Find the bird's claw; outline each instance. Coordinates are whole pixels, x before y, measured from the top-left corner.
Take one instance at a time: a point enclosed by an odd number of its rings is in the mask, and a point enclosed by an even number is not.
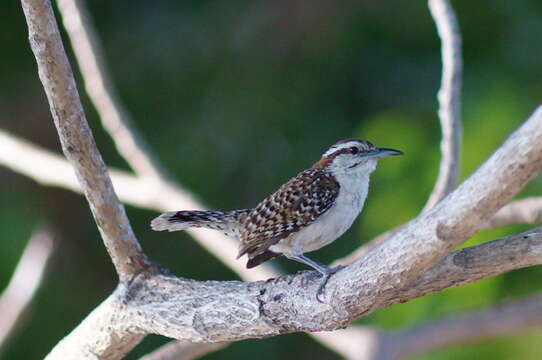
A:
[[[345,268],[345,266],[339,265],[337,266],[329,269],[327,273],[327,274],[324,275],[322,280],[317,290],[316,297],[317,301],[321,303],[325,303],[324,302],[320,297],[322,295],[326,285],[330,277],[337,272]]]
[[[304,288],[306,288],[309,284],[312,279],[317,277],[321,277],[322,275],[321,273],[313,271],[309,271],[306,276],[304,276],[301,280],[301,286]]]

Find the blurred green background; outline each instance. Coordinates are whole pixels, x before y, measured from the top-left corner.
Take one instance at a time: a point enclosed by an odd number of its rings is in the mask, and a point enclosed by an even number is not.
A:
[[[328,0],[232,1],[91,1],[88,5],[105,48],[108,64],[117,88],[139,129],[177,180],[215,209],[232,209],[252,206],[296,173],[314,163],[325,148],[343,137],[361,137],[380,145],[404,150],[405,156],[382,162],[372,179],[372,188],[363,214],[341,240],[313,254],[314,259],[328,263],[379,234],[409,220],[420,211],[434,183],[438,169],[440,130],[436,116],[436,94],[441,76],[440,44],[424,1],[334,1]],[[24,324],[2,354],[5,359],[33,359],[42,357],[113,290],[117,279],[84,198],[63,189],[45,187],[0,166],[0,286],[4,288],[33,229],[46,221],[54,225],[60,242],[43,285]],[[454,1],[463,35],[464,62],[462,179],[469,175],[534,110],[542,95],[542,1],[520,1]],[[25,21],[18,1],[1,1],[0,6],[0,37],[3,49],[0,61],[0,128],[59,152],[59,144],[28,43]],[[408,328],[425,321],[525,296],[541,290],[542,267],[535,267],[456,288],[376,312],[359,323],[389,330]],[[169,234],[151,232],[148,223],[157,213],[128,206],[126,211],[139,238],[149,256],[182,276],[198,279],[237,279],[235,275],[183,233]],[[542,359],[542,331],[531,330],[485,342],[439,350],[419,359]],[[339,359],[303,333],[267,339],[240,341],[206,359],[260,358]],[[98,120],[80,84],[80,89],[89,121],[102,154],[110,166],[127,169]],[[520,225],[480,233],[466,244],[470,245],[529,228]],[[133,360],[168,340],[162,337],[149,335],[127,358]],[[542,189],[542,181],[537,179],[519,196],[538,195]],[[289,273],[304,267],[286,260],[274,261]]]

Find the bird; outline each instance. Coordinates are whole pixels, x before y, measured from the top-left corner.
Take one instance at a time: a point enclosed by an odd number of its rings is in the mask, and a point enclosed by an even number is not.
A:
[[[229,211],[171,211],[162,214],[151,221],[151,228],[156,231],[181,231],[192,227],[207,228],[223,232],[227,236],[236,239],[240,244],[237,259],[246,254],[248,258],[246,267],[250,269],[270,259],[282,256],[309,266],[322,275],[322,280],[317,290],[316,299],[321,302],[320,296],[329,278],[343,267],[331,268],[310,259],[305,254],[319,249],[333,242],[348,230],[363,208],[368,192],[371,173],[376,169],[378,160],[390,156],[403,155],[401,151],[389,148],[376,147],[369,141],[357,139],[344,139],[330,146],[313,166],[292,178],[253,208]]]

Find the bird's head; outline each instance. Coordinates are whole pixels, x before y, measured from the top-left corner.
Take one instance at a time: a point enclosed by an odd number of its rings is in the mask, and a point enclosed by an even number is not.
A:
[[[313,165],[313,167],[326,168],[335,173],[369,174],[375,170],[377,161],[385,157],[394,156],[404,154],[400,151],[388,148],[380,148],[365,140],[353,139],[346,139],[340,141],[328,148],[319,161]]]

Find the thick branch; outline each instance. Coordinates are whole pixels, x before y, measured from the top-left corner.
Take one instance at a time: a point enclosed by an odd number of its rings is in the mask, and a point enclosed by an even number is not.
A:
[[[249,337],[262,337],[298,331],[316,331],[336,329],[347,325],[355,316],[344,311],[345,307],[330,306],[313,300],[318,281],[307,281],[310,277],[314,280],[314,272],[304,272],[265,282],[245,283],[233,281],[225,282],[210,281],[200,282],[178,278],[167,274],[157,275],[142,273],[127,287],[121,283],[115,293],[90,314],[73,332],[56,347],[46,359],[119,359],[145,334],[151,332],[183,340],[207,342],[233,341]],[[429,271],[419,280],[382,297],[372,297],[378,304],[378,308],[405,301],[450,287],[456,286],[523,267],[533,266],[542,263],[542,233],[540,228],[532,231],[454,252]],[[352,304],[365,302],[358,299],[348,299]],[[342,352],[349,356],[353,348],[349,347]],[[346,301],[339,292],[339,300]]]
[[[542,264],[542,229],[532,231],[453,252],[426,273],[418,280],[400,288],[390,279],[386,286],[392,290],[374,292],[358,297],[347,290],[355,281],[369,287],[376,281],[374,276],[363,278],[355,276],[360,273],[350,266],[343,271],[350,276],[333,278],[333,304],[322,304],[313,299],[318,283],[313,272],[305,272],[295,275],[288,275],[271,281],[250,283],[209,281],[203,282],[182,279],[167,275],[137,278],[133,287],[124,295],[129,301],[133,314],[130,318],[142,331],[160,334],[183,340],[203,342],[217,341],[232,341],[253,337],[263,337],[299,331],[316,331],[331,330],[343,327],[360,316],[365,316],[374,310],[456,286],[524,267]]]
[[[33,235],[26,246],[11,279],[6,288],[0,296],[0,349],[3,347],[7,339],[13,332],[41,284],[47,264],[53,252],[53,239],[48,230],[40,230]]]
[[[21,0],[29,31],[30,44],[37,61],[39,74],[49,101],[51,111],[64,153],[74,168],[78,180],[86,196],[103,239],[122,281],[137,273],[143,268],[146,259],[133,233],[123,207],[118,200],[108,175],[106,167],[97,148],[83,111],[71,69],[65,53],[50,2],[45,0]]]
[[[442,43],[441,47],[443,67],[441,87],[438,93],[439,107],[439,115],[442,131],[441,151],[442,155],[438,179],[423,211],[428,210],[453,190],[456,184],[459,172],[459,166],[462,128],[461,123],[461,106],[460,99],[462,66],[461,43],[461,37],[456,17],[453,9],[448,0],[428,0],[429,7],[437,28],[438,34]]]

